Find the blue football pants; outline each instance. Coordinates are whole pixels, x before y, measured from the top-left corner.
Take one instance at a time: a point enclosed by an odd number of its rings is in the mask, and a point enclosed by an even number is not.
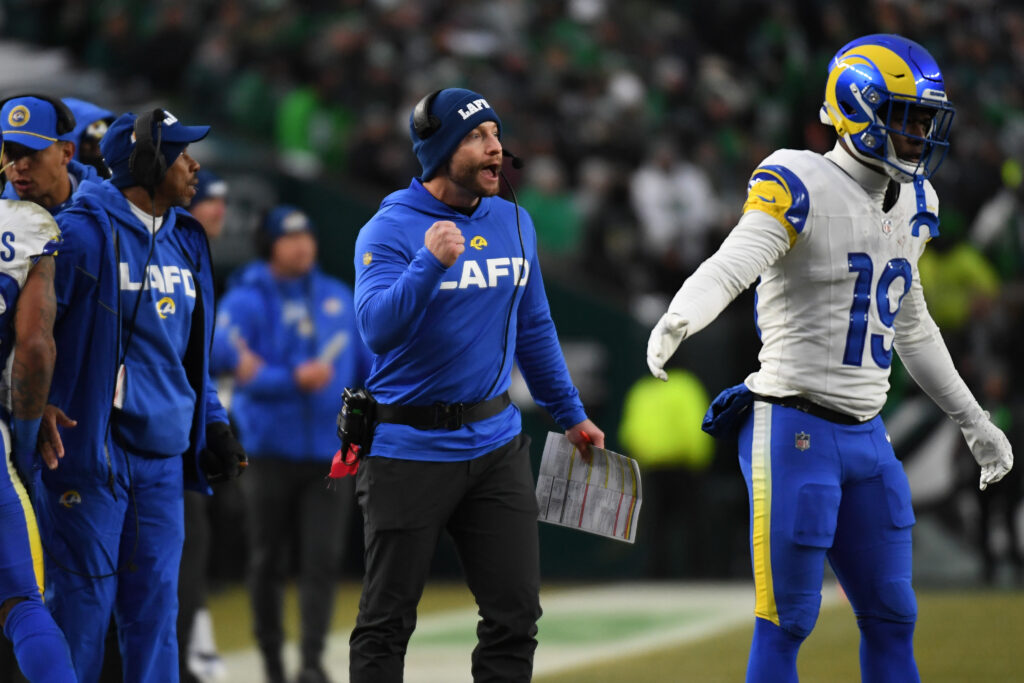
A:
[[[796,682],[796,657],[800,644],[812,630],[820,608],[825,559],[829,561],[854,610],[861,632],[860,655],[862,678],[867,683],[919,681],[911,644],[917,609],[911,582],[911,529],[914,523],[909,485],[900,462],[896,458],[880,417],[853,426],[834,423],[791,408],[757,401],[739,434],[739,461],[748,489],[750,508],[750,544],[755,586],[755,628],[747,674],[747,682]]]
[[[42,602],[43,558],[35,518],[28,494],[17,475],[12,460],[8,455],[9,433],[6,425],[2,425],[3,458],[5,466],[0,477],[0,605],[12,600],[4,624],[3,633],[12,643],[16,659],[23,674],[33,683],[48,681],[63,683],[76,681],[68,646],[63,635]]]
[[[141,683],[177,681],[179,676],[176,630],[178,572],[184,536],[183,505],[183,475],[181,458],[146,458],[112,447],[111,455],[121,466],[112,487],[98,482],[63,488],[36,487],[36,504],[43,541],[47,549],[46,597],[48,606],[67,637],[80,682],[97,682],[102,668],[105,638],[112,613],[116,617],[124,680]]]

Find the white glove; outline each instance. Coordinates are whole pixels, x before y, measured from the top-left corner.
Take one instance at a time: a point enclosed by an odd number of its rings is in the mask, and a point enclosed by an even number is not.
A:
[[[1012,469],[1013,463],[1012,449],[1007,437],[989,418],[989,414],[987,410],[981,419],[960,427],[971,452],[981,469],[979,488],[984,491],[988,485],[999,481]]]
[[[664,365],[677,349],[682,340],[686,338],[688,322],[676,313],[667,312],[661,318],[652,331],[648,342],[647,353],[647,364],[653,376],[664,381],[669,379],[664,369]]]

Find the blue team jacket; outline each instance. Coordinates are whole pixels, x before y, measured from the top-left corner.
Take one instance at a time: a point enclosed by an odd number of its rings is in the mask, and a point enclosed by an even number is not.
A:
[[[79,422],[76,427],[60,430],[66,453],[57,470],[42,470],[48,486],[72,485],[77,482],[112,482],[122,465],[109,457],[110,424],[120,341],[121,318],[131,316],[131,311],[118,312],[118,269],[113,238],[114,230],[127,231],[134,218],[122,193],[108,182],[84,182],[75,194],[73,204],[56,217],[62,232],[62,240],[56,260],[55,286],[58,309],[54,330],[57,354],[49,401]],[[172,208],[175,236],[187,257],[196,282],[197,300],[193,313],[188,344],[184,358],[170,361],[183,364],[196,397],[188,450],[183,455],[186,487],[204,491],[209,489],[198,465],[198,453],[205,445],[205,425],[212,422],[228,422],[209,375],[208,356],[214,326],[213,281],[208,240],[200,224],[182,208]]]
[[[72,179],[72,193],[68,200],[49,209],[50,213],[54,215],[69,207],[82,184],[87,181],[101,183],[102,179],[94,167],[72,159],[68,162],[67,170]],[[17,194],[13,183],[7,183],[2,192],[0,198],[18,200],[21,199]]]
[[[521,233],[517,228],[515,205],[498,197],[483,198],[471,216],[457,212],[431,195],[416,178],[409,187],[385,197],[378,212],[359,232],[355,253],[355,299],[360,333],[376,357],[366,386],[379,402],[411,405],[482,401],[506,391],[510,384],[512,362],[517,362],[535,399],[565,430],[587,418],[579,396],[568,374],[549,309],[537,257],[535,228],[526,210],[519,210]],[[421,460],[465,460],[478,457],[511,440],[521,429],[521,416],[514,404],[498,415],[454,430],[422,430],[399,424],[378,424],[370,454]],[[437,220],[452,220],[466,237],[466,250],[447,270],[424,245],[424,233]]]
[[[233,279],[219,305],[213,351],[215,372],[232,371],[237,364],[237,345],[241,340],[264,361],[265,365],[248,384],[236,384],[232,397],[231,412],[239,429],[241,442],[251,458],[270,455],[295,460],[320,460],[329,462],[338,445],[335,422],[343,390],[348,386],[361,387],[368,373],[371,358],[357,332],[350,288],[340,281],[315,269],[303,278],[288,283],[288,288],[302,293],[312,317],[312,329],[307,337],[299,336],[295,322],[287,318],[282,291],[265,262],[248,265],[238,277]],[[303,393],[292,379],[295,366],[328,353],[334,369],[333,380],[316,393]]]

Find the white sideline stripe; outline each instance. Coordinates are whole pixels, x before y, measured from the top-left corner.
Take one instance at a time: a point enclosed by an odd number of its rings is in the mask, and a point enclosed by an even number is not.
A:
[[[554,674],[580,667],[614,660],[709,637],[751,622],[753,606],[753,585],[746,583],[690,583],[668,584],[619,583],[559,591],[541,597],[545,615],[540,622],[540,635],[534,670],[536,676]],[[417,637],[456,630],[465,632],[467,644],[475,641],[475,628],[478,617],[474,607],[428,614],[419,619],[406,656],[405,680],[409,683],[458,683],[469,680],[471,645],[420,645]],[[665,615],[677,612],[685,616],[678,627],[663,627],[631,637],[617,636],[614,640],[596,639],[591,642],[544,644],[544,621],[565,615],[593,615],[606,618],[610,615],[638,613]],[[228,675],[219,683],[249,683],[262,680],[262,664],[257,650],[251,648],[222,655]],[[348,632],[335,632],[328,637],[324,662],[325,668],[336,683],[348,679]],[[297,644],[290,642],[285,645],[286,672],[296,671],[299,661]],[[839,591],[827,585],[823,591],[822,607],[839,601]],[[694,615],[701,610],[708,610],[705,616]]]

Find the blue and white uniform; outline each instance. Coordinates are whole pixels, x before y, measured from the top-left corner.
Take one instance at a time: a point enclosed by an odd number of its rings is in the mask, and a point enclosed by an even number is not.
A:
[[[4,625],[4,634],[12,641],[21,670],[32,680],[62,681],[73,680],[74,674],[66,642],[42,603],[43,577],[43,552],[30,498],[14,466],[10,428],[11,410],[11,368],[15,338],[14,321],[19,295],[38,256],[55,254],[61,235],[51,215],[42,207],[30,202],[0,200],[0,365],[3,369],[0,391],[3,406],[0,410],[0,429],[5,465],[0,480],[0,606],[10,599],[26,598],[13,607]]]
[[[756,639],[750,665],[765,673],[781,638],[792,637],[796,644],[810,633],[818,614],[824,559],[828,559],[840,579],[866,635],[916,621],[916,604],[911,584],[911,530],[914,520],[907,480],[878,415],[885,401],[893,350],[897,350],[917,379],[944,411],[963,425],[983,412],[957,373],[925,304],[916,264],[937,224],[937,197],[928,182],[902,185],[899,198],[887,212],[882,209],[888,177],[867,168],[838,148],[824,155],[783,149],[769,156],[752,174],[742,218],[719,249],[684,283],[669,309],[686,322],[684,336],[691,336],[709,323],[758,276],[756,322],[762,344],[759,369],[716,400],[708,417],[754,402],[738,424],[741,468],[749,490],[752,562],[756,589],[755,616],[782,629]],[[773,402],[798,397],[839,415],[841,423]],[[871,630],[873,620],[884,626]]]
[[[360,231],[355,249],[357,319],[362,336],[376,356],[366,387],[380,403],[411,405],[483,401],[508,390],[513,362],[517,362],[535,400],[566,430],[587,418],[567,371],[550,314],[537,257],[535,228],[528,214],[520,209],[521,237],[516,229],[515,205],[497,197],[484,197],[469,217],[435,199],[416,178],[409,187],[386,196],[377,215]],[[498,415],[451,430],[422,430],[402,424],[378,424],[370,453],[416,460],[469,460],[480,456],[511,440],[522,430],[519,409],[512,404]],[[424,245],[424,234],[434,221],[452,220],[466,237],[466,251],[447,269]]]
[[[47,600],[55,617],[67,634],[80,679],[95,680],[101,667],[104,641],[112,610],[117,614],[126,681],[174,680],[178,667],[175,626],[178,567],[183,537],[182,485],[208,491],[197,463],[208,422],[228,422],[207,370],[213,327],[213,285],[208,244],[201,225],[182,209],[173,208],[157,220],[155,237],[151,217],[132,207],[119,190],[108,182],[82,184],[72,206],[57,217],[64,236],[56,273],[57,320],[54,333],[58,352],[50,401],[79,423],[60,432],[67,453],[57,470],[44,470],[35,494],[40,527],[48,553]]]

